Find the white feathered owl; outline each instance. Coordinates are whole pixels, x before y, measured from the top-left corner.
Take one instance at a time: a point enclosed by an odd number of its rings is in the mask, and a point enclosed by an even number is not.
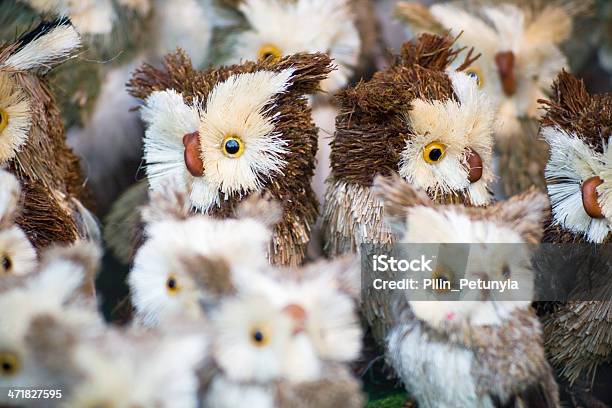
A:
[[[430,243],[444,247],[440,243],[474,243],[466,262],[461,269],[451,263],[458,257],[438,257],[430,272],[418,272],[415,279],[428,278],[451,282],[451,288],[459,289],[459,277],[474,281],[494,281],[517,280],[520,290],[510,294],[485,288],[474,290],[463,289],[458,300],[452,300],[453,293],[447,288],[422,289],[425,294],[407,291],[392,291],[390,329],[386,340],[387,358],[412,396],[416,398],[420,407],[437,407],[541,406],[559,407],[558,391],[552,371],[545,358],[540,324],[531,305],[534,275],[530,262],[530,252],[526,244],[538,243],[543,232],[542,225],[549,204],[545,195],[532,190],[484,209],[470,208],[454,205],[436,205],[422,192],[416,190],[399,178],[392,180],[379,178],[374,184],[384,198],[390,219],[403,225],[404,235],[400,242],[408,244]]]
[[[238,270],[247,273],[267,265],[266,251],[274,225],[280,218],[280,208],[277,204],[255,196],[242,203],[238,210],[239,219],[217,219],[201,214],[190,214],[185,194],[166,191],[152,194],[150,205],[143,210],[146,240],[136,253],[132,269],[128,278],[132,303],[135,309],[135,318],[138,323],[147,326],[163,325],[177,318],[202,319],[225,297],[235,294],[235,275]]]
[[[383,224],[383,203],[371,194],[372,181],[377,174],[387,175],[396,171],[406,180],[423,189],[437,202],[457,202],[475,206],[484,206],[492,200],[488,185],[494,180],[492,160],[494,109],[475,80],[464,71],[474,59],[468,54],[456,71],[450,67],[460,52],[452,50],[454,38],[424,34],[417,39],[403,45],[401,53],[387,70],[377,72],[371,80],[362,82],[337,94],[341,112],[336,121],[336,131],[331,146],[332,173],[329,179],[323,215],[323,225],[327,252],[331,255],[357,250],[362,243],[389,244],[393,242],[393,235]]]
[[[212,407],[229,407],[248,400],[258,407],[282,406],[276,401],[281,390],[289,395],[299,395],[299,389],[320,382],[325,383],[339,381],[331,387],[330,396],[344,396],[347,406],[358,406],[361,397],[355,382],[346,375],[335,378],[327,372],[335,367],[341,371],[360,354],[362,334],[355,308],[355,295],[358,291],[358,270],[355,265],[344,261],[317,263],[308,269],[289,271],[270,271],[242,276],[237,282],[238,296],[224,300],[219,308],[212,314],[211,325],[212,333],[211,360],[217,372],[206,383],[205,401]],[[303,406],[316,406],[307,404],[308,398],[303,398]],[[355,391],[353,395],[346,392],[347,388]]]
[[[543,2],[537,1],[509,2],[453,2],[433,5],[428,8],[417,3],[398,3],[397,10],[399,15],[410,23],[417,33],[423,31],[443,33],[449,30],[454,35],[459,35],[456,45],[472,47],[482,55],[466,72],[475,77],[479,85],[491,98],[498,108],[496,132],[500,158],[500,172],[506,195],[514,194],[534,184],[544,188],[543,170],[547,157],[546,145],[537,140],[537,121],[541,114],[537,100],[546,97],[557,73],[568,66],[568,62],[560,47],[571,35],[575,17],[589,8],[590,1],[581,2],[561,0]]]
[[[26,275],[33,271],[36,266],[38,261],[36,251],[21,228],[15,224],[15,217],[19,211],[21,196],[21,189],[18,180],[11,174],[0,169],[0,277],[12,275],[19,276]]]
[[[83,293],[84,288],[91,279],[99,258],[99,249],[91,244],[81,242],[70,247],[53,249],[44,254],[39,268],[29,275],[0,280],[0,305],[2,312],[0,316],[0,386],[4,388],[54,386],[56,378],[48,373],[28,348],[26,342],[26,335],[33,320],[43,315],[52,317],[65,324],[78,330],[101,325],[101,318],[98,314],[95,303]],[[12,403],[5,392],[0,397],[0,403]]]

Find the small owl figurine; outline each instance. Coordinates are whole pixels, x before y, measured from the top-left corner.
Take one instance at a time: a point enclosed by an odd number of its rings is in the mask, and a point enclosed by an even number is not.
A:
[[[612,149],[610,149],[612,121],[612,94],[589,95],[583,82],[566,72],[562,72],[554,82],[552,99],[544,102],[546,113],[542,120],[541,134],[550,145],[551,154],[546,169],[547,188],[552,205],[552,216],[545,231],[544,242],[552,243],[603,244],[601,253],[596,256],[603,262],[610,262],[607,248],[612,236]],[[573,301],[555,305],[552,312],[543,318],[548,351],[553,364],[561,369],[563,376],[571,384],[591,384],[600,364],[612,361],[612,340],[608,334],[612,332],[612,301]],[[608,299],[612,290],[612,285],[605,281],[599,289],[605,294],[594,299]],[[576,268],[576,281],[580,282],[580,269]],[[577,399],[591,397],[578,394]],[[580,394],[580,387],[574,389]],[[587,399],[584,404],[591,405]]]
[[[52,385],[54,380],[41,365],[41,361],[34,356],[27,346],[26,337],[30,323],[39,316],[50,316],[78,331],[90,327],[97,327],[101,325],[101,318],[97,312],[95,303],[83,293],[84,289],[93,278],[100,254],[99,249],[91,243],[81,242],[70,247],[54,249],[44,253],[39,267],[29,275],[0,279],[0,306],[3,312],[0,317],[0,386],[5,388],[24,387],[39,387],[43,385]],[[13,404],[5,392],[0,397],[0,404]]]
[[[181,193],[164,191],[152,193],[151,202],[143,211],[146,240],[136,254],[128,280],[130,287],[131,301],[135,308],[135,321],[145,326],[165,325],[173,320],[186,318],[197,320],[204,318],[223,298],[236,294],[234,271],[241,270],[247,274],[254,269],[261,268],[269,263],[265,255],[274,225],[281,217],[280,206],[276,203],[254,196],[242,202],[238,208],[239,219],[217,219],[201,214],[190,214],[187,195]]]
[[[517,295],[482,289],[462,291],[460,300],[452,300],[450,291],[443,289],[423,289],[425,297],[411,297],[411,291],[393,291],[391,329],[386,340],[388,361],[395,370],[410,393],[422,408],[513,406],[559,407],[558,389],[551,369],[546,361],[540,324],[526,296],[533,294],[533,270],[530,264],[530,250],[524,243],[537,243],[542,235],[542,222],[549,204],[546,196],[532,190],[486,209],[468,208],[458,205],[436,205],[423,193],[416,190],[399,178],[391,180],[381,178],[374,183],[384,199],[387,213],[404,225],[403,243],[436,243],[480,243],[470,249],[469,262],[460,270],[442,263],[453,259],[442,259],[429,271],[414,272],[416,279],[422,282],[423,278],[439,279],[450,282],[453,288],[458,288],[460,273],[465,272],[464,278],[474,281],[478,278],[488,281],[516,280],[523,292]]]
[[[175,328],[173,333],[150,331],[143,332],[106,327],[78,330],[53,316],[44,315],[35,319],[30,326],[27,336],[27,344],[42,366],[62,387],[62,398],[58,400],[60,408],[101,407],[126,407],[193,408],[198,406],[198,379],[196,371],[207,353],[207,341],[202,331],[184,327]]]
[[[0,166],[6,169],[17,177],[23,189],[23,208],[16,220],[36,248],[40,248],[55,242],[73,242],[79,238],[96,237],[98,233],[96,222],[80,202],[86,195],[77,158],[65,144],[63,124],[55,100],[42,76],[43,72],[70,57],[80,45],[80,39],[74,28],[65,19],[53,22],[44,22],[14,42],[0,46]]]
[[[19,211],[19,207],[21,199],[21,189],[18,181],[14,175],[3,170],[0,170],[0,279],[5,276],[21,276],[26,275],[33,271],[38,264],[36,251],[23,231],[19,226],[15,225],[15,219]]]
[[[302,261],[312,225],[317,215],[317,203],[310,185],[317,143],[317,133],[305,95],[314,92],[331,69],[329,58],[322,54],[303,54],[286,57],[277,62],[254,62],[202,71],[195,71],[185,53],[167,55],[162,69],[146,65],[137,71],[129,84],[132,94],[146,101],[140,112],[147,127],[144,142],[144,157],[149,185],[153,191],[172,181],[189,192],[189,205],[196,211],[216,217],[226,217],[232,214],[236,205],[250,194],[266,192],[283,206],[282,220],[275,227],[269,250],[269,258],[274,264],[295,265]]]
[[[544,188],[543,172],[548,153],[546,144],[538,140],[539,99],[546,96],[555,77],[568,63],[560,47],[571,35],[575,17],[589,9],[590,1],[531,1],[502,3],[491,1],[436,4],[428,8],[418,3],[404,2],[398,4],[397,11],[400,17],[409,22],[417,32],[446,33],[449,29],[452,35],[460,35],[457,41],[460,46],[473,47],[482,56],[466,72],[478,79],[479,86],[495,101],[499,111],[497,116],[496,143],[499,154],[499,173],[504,190],[507,195],[515,194],[533,185]]]
[[[332,171],[327,192],[323,216],[323,225],[327,253],[331,255],[357,250],[361,243],[391,244],[394,236],[383,226],[383,204],[371,194],[372,182],[376,174],[387,175],[397,171],[404,179],[427,191],[436,202],[455,202],[478,206],[487,205],[492,199],[487,185],[494,179],[491,160],[492,144],[493,109],[474,78],[462,71],[471,61],[469,55],[456,71],[449,68],[459,53],[452,50],[453,38],[424,34],[414,41],[404,44],[394,64],[386,70],[378,72],[369,80],[339,93],[338,98],[341,112],[337,119],[331,154]]]

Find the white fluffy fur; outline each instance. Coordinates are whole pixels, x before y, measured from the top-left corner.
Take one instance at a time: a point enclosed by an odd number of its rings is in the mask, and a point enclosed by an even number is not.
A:
[[[21,188],[19,182],[15,176],[7,171],[0,170],[0,224],[11,223],[17,211],[21,192]]]
[[[8,124],[0,133],[0,165],[13,158],[19,151],[22,146],[26,143],[31,125],[31,119],[30,104],[26,96],[17,86],[9,75],[4,73],[0,73],[0,108],[4,110],[8,117]]]
[[[80,34],[110,34],[112,30],[114,21],[116,17],[114,9],[111,0],[21,0],[40,13],[50,13],[58,15],[68,15]]]
[[[189,275],[183,269],[178,258],[199,255],[216,257],[226,261],[232,270],[249,270],[267,264],[266,251],[271,233],[266,227],[253,220],[217,220],[202,216],[195,216],[184,221],[161,221],[148,226],[146,232],[148,239],[135,256],[133,267],[128,279],[137,319],[142,325],[153,326],[166,323],[174,317],[185,317],[198,318],[202,316],[200,306],[201,294]],[[171,274],[176,280],[181,289],[172,295],[167,292],[166,283]]]
[[[490,203],[491,197],[486,187],[494,179],[492,157],[493,108],[483,92],[479,90],[475,81],[464,73],[458,72],[448,72],[459,101],[429,101],[418,99],[412,102],[412,108],[406,116],[416,136],[406,141],[406,147],[402,150],[399,174],[417,187],[425,189],[435,196],[465,190],[473,205],[484,205]],[[483,163],[483,175],[475,184],[468,181],[468,170],[466,166],[466,150],[468,146],[479,154]],[[423,157],[423,150],[428,143],[437,141],[447,146],[446,155],[438,164],[428,164]]]
[[[558,7],[545,8],[540,15],[527,19],[524,11],[514,5],[502,4],[482,8],[481,15],[471,14],[451,4],[436,4],[430,8],[431,12],[441,24],[455,35],[462,34],[458,41],[461,46],[475,47],[482,55],[472,66],[480,72],[483,88],[499,106],[498,131],[501,136],[507,137],[520,131],[519,118],[539,118],[537,99],[545,96],[558,72],[568,64],[559,47],[560,42],[565,40],[571,31],[571,20],[565,11]],[[515,71],[518,86],[515,94],[510,97],[504,94],[495,62],[495,53],[512,50],[515,55]]]
[[[232,62],[257,59],[259,49],[265,44],[273,44],[285,55],[303,52],[327,52],[338,66],[321,85],[324,91],[334,92],[346,85],[358,61],[361,44],[360,36],[355,24],[349,0],[298,0],[294,2],[279,0],[246,0],[239,7],[250,25],[250,29],[238,35],[236,44],[230,58]]]
[[[270,117],[271,102],[291,84],[292,68],[279,72],[261,71],[230,76],[227,80],[216,85],[208,96],[205,108],[201,108],[196,100],[193,106],[186,105],[181,95],[172,90],[155,92],[148,98],[142,110],[142,116],[148,127],[145,138],[145,157],[151,189],[157,190],[170,179],[189,186],[192,205],[203,212],[220,203],[225,195],[246,193],[259,189],[267,178],[282,172],[282,167],[286,163],[283,157],[287,150],[282,135],[274,130],[275,117]],[[182,139],[185,134],[199,131],[204,171],[203,177],[192,177],[184,165]],[[226,157],[222,151],[221,143],[227,135],[236,135],[243,140],[245,147],[242,156],[235,158]]]
[[[11,267],[8,271],[4,271],[0,265],[0,276],[6,273],[13,275],[26,275],[32,272],[38,264],[36,251],[24,232],[19,227],[13,227],[6,230],[0,230],[0,259],[5,257],[11,262]]]
[[[213,380],[206,394],[205,401],[205,406],[212,408],[234,408],[243,404],[247,401],[250,408],[271,408],[275,406],[273,390],[268,387],[257,384],[244,384],[233,382],[222,376],[216,376]]]
[[[81,40],[79,35],[73,26],[69,25],[59,25],[43,35],[35,39],[16,52],[10,55],[5,61],[0,64],[0,69],[19,70],[30,70],[40,68],[49,68],[53,62],[67,58],[73,54],[81,44]]]
[[[600,243],[609,235],[612,228],[612,215],[610,211],[612,204],[612,197],[610,191],[611,176],[610,171],[610,149],[606,146],[604,155],[594,151],[575,135],[555,127],[545,127],[542,131],[542,135],[550,145],[550,157],[545,170],[548,191],[551,201],[554,222],[575,233],[583,235],[589,242]],[[593,219],[586,212],[583,206],[581,187],[583,182],[594,176],[600,176],[605,182],[598,187],[599,202],[607,217],[603,219]]]

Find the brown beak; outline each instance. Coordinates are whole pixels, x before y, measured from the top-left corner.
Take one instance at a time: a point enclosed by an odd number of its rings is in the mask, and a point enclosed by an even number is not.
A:
[[[482,177],[483,171],[483,164],[482,159],[477,152],[470,148],[465,149],[467,152],[466,157],[468,168],[468,179],[470,183],[474,183],[478,181]]]
[[[495,55],[495,60],[498,70],[499,75],[502,83],[502,87],[504,91],[507,96],[512,96],[516,92],[517,84],[515,73],[515,54],[511,51],[504,52],[500,52]]]
[[[306,312],[302,306],[295,304],[289,304],[282,309],[283,313],[287,314],[292,320],[294,324],[294,328],[293,333],[294,335],[303,332],[305,327],[306,316]]]
[[[195,177],[202,177],[204,170],[204,165],[201,156],[201,152],[199,138],[199,132],[196,132],[184,135],[183,139],[183,143],[185,148],[184,154],[184,158],[185,164],[189,172]]]
[[[589,216],[593,218],[598,219],[604,218],[603,212],[598,202],[598,194],[596,188],[604,182],[599,176],[595,176],[586,180],[582,185],[582,196],[583,206],[586,212]]]

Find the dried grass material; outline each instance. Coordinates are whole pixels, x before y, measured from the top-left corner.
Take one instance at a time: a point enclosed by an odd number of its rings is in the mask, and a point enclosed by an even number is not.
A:
[[[340,113],[336,120],[336,132],[331,145],[332,177],[364,186],[370,186],[376,174],[389,175],[397,170],[401,152],[405,144],[405,140],[412,136],[406,128],[405,115],[410,108],[410,101],[419,98],[430,100],[444,100],[455,99],[452,84],[445,70],[457,56],[460,50],[453,50],[454,38],[424,34],[417,41],[404,44],[400,55],[396,57],[393,65],[386,70],[377,72],[369,82],[361,82],[354,87],[340,92],[337,96]]]
[[[558,76],[553,85],[553,94],[550,100],[540,100],[547,112],[541,121],[542,127],[551,126],[557,126],[569,133],[575,133],[594,150],[599,153],[603,153],[603,142],[610,134],[612,127],[612,99],[611,94],[589,94],[583,81],[575,77],[566,71],[562,71]]]
[[[266,62],[262,63],[248,62],[238,65],[199,71],[195,70],[186,54],[180,50],[165,57],[163,67],[159,69],[147,64],[136,71],[128,86],[132,95],[144,99],[154,91],[173,89],[181,93],[188,104],[197,99],[204,102],[215,85],[236,74],[263,71],[280,72],[288,68],[293,68],[292,82],[286,91],[276,98],[274,108],[270,111],[270,115],[278,115],[275,129],[287,142],[286,164],[283,168],[283,174],[267,181],[262,189],[283,205],[283,220],[275,227],[268,258],[275,264],[284,265],[299,265],[302,261],[310,238],[311,228],[318,214],[317,201],[310,184],[314,171],[314,162],[317,146],[317,129],[312,121],[310,108],[303,94],[311,94],[318,90],[319,84],[331,70],[331,60],[325,54],[298,54],[286,57],[275,63]],[[234,215],[237,203],[247,197],[234,195],[209,211],[212,216],[224,218]]]
[[[378,19],[373,17],[376,13],[374,2],[367,0],[352,0],[351,3],[355,18],[355,24],[359,33],[361,44],[361,50],[359,56],[359,61],[353,74],[353,78],[357,80],[361,78],[369,78],[376,70],[378,65],[377,61],[384,60],[383,52],[386,48]]]
[[[499,164],[498,174],[505,196],[510,197],[534,186],[542,190],[546,187],[544,172],[549,155],[549,146],[539,135],[539,122],[535,120],[524,118],[519,121],[523,131],[511,138],[499,138],[497,145]]]
[[[598,365],[607,362],[612,362],[612,301],[585,301],[583,302],[571,302],[566,305],[559,306],[554,312],[543,319],[547,351],[552,364],[559,367],[561,375],[566,378],[572,384],[580,378],[587,378],[590,383],[595,379]],[[603,289],[607,292],[601,296],[612,297],[612,285],[608,283]]]
[[[438,34],[442,34],[446,32],[446,30],[430,11],[428,7],[420,3],[414,2],[398,2],[395,9],[395,14],[397,18],[417,28],[422,31]]]

